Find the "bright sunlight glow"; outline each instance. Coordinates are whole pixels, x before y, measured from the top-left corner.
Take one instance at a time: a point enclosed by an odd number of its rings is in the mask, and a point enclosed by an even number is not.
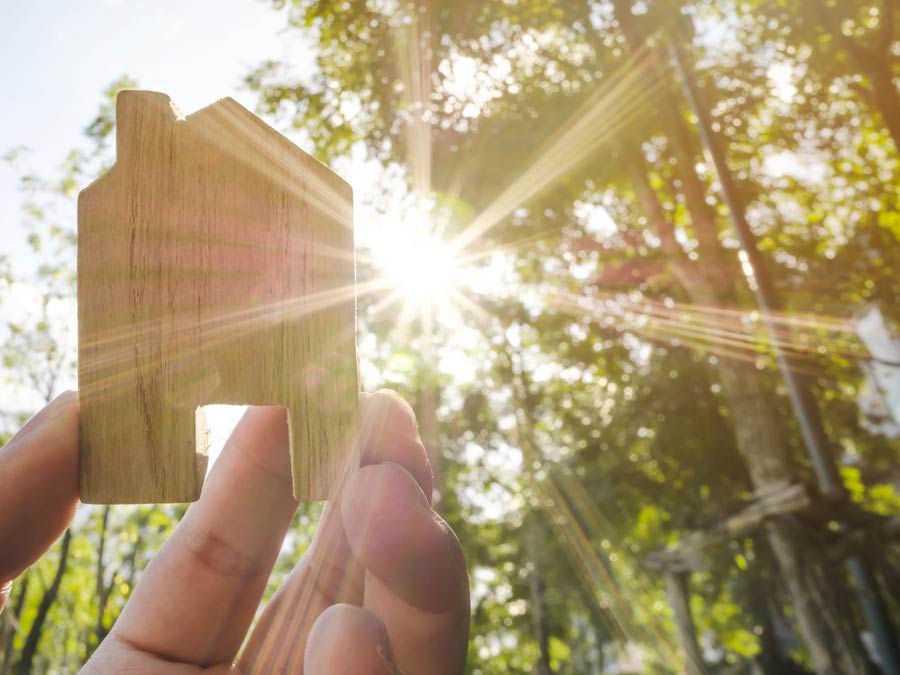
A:
[[[466,273],[455,249],[441,234],[441,227],[434,227],[434,210],[413,207],[399,211],[400,216],[389,222],[379,224],[378,236],[369,242],[371,261],[378,274],[378,285],[385,290],[385,296],[371,309],[377,314],[391,307],[400,307],[396,322],[401,334],[411,327],[420,332],[427,338],[431,337],[434,323],[439,322],[445,325],[458,325],[462,320],[459,310]]]
[[[407,229],[387,238],[375,253],[376,262],[383,271],[390,287],[397,290],[403,300],[421,309],[428,305],[437,307],[447,302],[452,291],[459,281],[459,267],[451,248],[435,234],[412,229]]]

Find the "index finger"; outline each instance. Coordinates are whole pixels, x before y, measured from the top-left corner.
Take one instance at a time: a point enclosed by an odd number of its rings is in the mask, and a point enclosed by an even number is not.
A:
[[[17,576],[44,553],[69,525],[78,502],[78,450],[79,444],[77,392],[66,392],[34,416],[9,442],[0,452],[0,587]]]
[[[228,440],[203,487],[200,500],[191,505],[177,528],[147,567],[111,633],[114,642],[95,653],[94,662],[100,672],[117,658],[115,648],[124,646],[135,659],[141,651],[165,660],[208,666],[215,663],[230,663],[240,646],[256,610],[297,504],[292,494],[287,418],[284,408],[250,407]]]

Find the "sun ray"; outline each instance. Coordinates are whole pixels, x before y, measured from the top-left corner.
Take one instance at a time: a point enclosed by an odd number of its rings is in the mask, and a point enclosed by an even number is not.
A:
[[[594,504],[583,491],[575,491],[573,487],[581,485],[576,478],[563,482],[562,473],[550,467],[547,478],[538,482],[548,508],[559,512],[559,519],[548,516],[566,546],[569,557],[579,560],[589,579],[588,591],[595,596],[601,592],[611,600],[609,604],[616,622],[626,639],[636,643],[654,646],[660,658],[667,660],[677,659],[678,649],[661,624],[655,617],[644,623],[638,622],[627,596],[633,597],[649,589],[649,584],[639,584],[644,588],[634,588],[634,584],[619,577],[602,561],[592,541],[592,537],[611,539],[618,539],[615,528],[604,518]],[[588,515],[590,520],[583,526],[570,506],[570,500],[581,507],[581,516]],[[624,548],[618,547],[617,555],[624,556]],[[639,572],[639,562],[632,559],[632,564]]]
[[[203,347],[205,352],[214,351],[217,347],[257,331],[263,325],[310,315],[341,303],[352,302],[358,297],[379,292],[388,287],[384,280],[379,279],[354,286],[349,285],[301,297],[266,304],[258,307],[230,312],[217,312],[202,317],[199,325],[203,325],[205,339]],[[82,396],[109,396],[128,386],[134,379],[154,371],[160,364],[149,361],[139,368],[134,366],[134,347],[138,334],[155,326],[156,322],[146,320],[139,326],[132,326],[105,333],[97,340],[86,344],[84,348],[92,350],[102,346],[105,357],[84,365],[84,372],[91,374],[91,384],[82,391]],[[171,341],[171,352],[167,358],[176,372],[180,364],[192,363],[196,356],[196,347],[191,341],[197,324],[196,315],[174,316],[174,324],[168,337]]]
[[[431,189],[431,174],[432,154],[431,133],[432,107],[431,94],[432,52],[430,44],[431,34],[429,27],[431,23],[430,4],[410,6],[405,16],[407,20],[401,30],[394,31],[395,50],[400,68],[400,80],[409,97],[406,103],[407,124],[406,133],[408,164],[411,168],[413,187],[419,195],[428,195]]]
[[[826,336],[804,336],[801,342],[795,332],[787,332],[792,316],[785,313],[777,317],[786,329],[774,336],[759,328],[757,313],[735,310],[721,310],[728,320],[723,321],[717,312],[705,306],[700,312],[692,305],[672,307],[646,301],[636,302],[610,294],[583,295],[559,292],[545,292],[544,301],[547,305],[579,317],[589,315],[608,323],[614,319],[617,330],[625,330],[657,344],[702,349],[723,357],[758,364],[760,357],[771,357],[776,347],[787,353],[792,369],[803,374],[822,376],[820,360],[823,356],[839,357],[853,361],[868,358],[865,354],[828,340]],[[805,317],[806,324],[818,331],[823,323],[834,328],[833,333],[844,333],[845,323],[837,317],[823,317],[823,322],[811,317]]]
[[[610,139],[617,130],[639,109],[644,99],[656,93],[656,88],[673,86],[671,79],[655,75],[657,69],[653,67],[660,57],[657,49],[642,47],[576,112],[544,146],[535,159],[493,202],[480,212],[452,242],[453,249],[463,250],[479,239],[515,209],[553,184],[561,177],[581,163],[588,155]]]

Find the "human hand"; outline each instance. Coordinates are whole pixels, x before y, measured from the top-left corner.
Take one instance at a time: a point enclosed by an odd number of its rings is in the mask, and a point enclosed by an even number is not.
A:
[[[122,613],[83,671],[89,673],[127,672],[182,673],[258,672],[451,674],[463,672],[468,636],[468,581],[461,546],[449,526],[430,508],[432,477],[425,450],[417,434],[412,409],[395,394],[381,392],[361,396],[361,462],[339,500],[327,504],[312,546],[265,609],[234,666],[297,505],[292,496],[285,411],[275,408],[250,408],[237,426],[206,481],[200,500],[190,506],[179,526],[149,564]],[[9,581],[40,557],[69,525],[78,501],[78,414],[76,393],[67,393],[34,416],[0,453],[0,588],[0,610],[9,594]]]

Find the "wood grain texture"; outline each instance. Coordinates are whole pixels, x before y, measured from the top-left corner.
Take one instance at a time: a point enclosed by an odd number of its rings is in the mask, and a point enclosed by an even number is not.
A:
[[[183,119],[163,93],[124,90],[117,98],[117,162],[111,170],[78,195],[78,239],[79,382],[81,413],[81,499],[90,503],[182,502],[198,499],[206,465],[206,429],[197,407],[213,403],[285,406],[288,412],[294,491],[298,499],[328,499],[348,462],[356,425],[358,380],[356,368],[352,193],[348,184],[231,99],[224,99]]]

